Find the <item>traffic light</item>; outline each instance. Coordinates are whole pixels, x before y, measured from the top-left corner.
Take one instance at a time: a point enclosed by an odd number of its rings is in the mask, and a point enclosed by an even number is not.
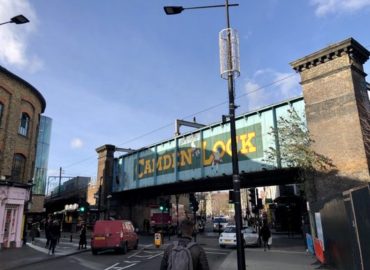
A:
[[[254,207],[252,206],[256,206],[256,189],[254,188],[249,188],[249,200],[251,204],[252,208]]]
[[[168,198],[165,202],[164,206],[164,210],[167,211],[168,211],[172,208],[172,204],[171,204],[169,199]]]
[[[160,201],[160,205],[159,208],[161,212],[162,210],[162,213],[165,209],[165,202],[161,197]]]
[[[229,190],[229,204],[230,204],[234,203],[234,191],[233,190]]]
[[[199,203],[196,198],[194,194],[195,193],[190,193],[189,196],[189,201],[191,205],[191,207],[193,211],[193,212],[197,212],[199,209]]]
[[[85,212],[85,208],[86,207],[82,206],[77,210],[80,212]]]

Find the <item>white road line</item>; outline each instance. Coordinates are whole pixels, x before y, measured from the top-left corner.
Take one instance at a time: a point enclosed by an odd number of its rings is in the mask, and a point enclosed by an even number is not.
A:
[[[34,245],[31,243],[26,243],[27,245],[28,246],[34,249],[43,253],[48,254],[48,249],[42,248],[38,246]]]
[[[147,258],[151,256],[152,255],[137,255],[134,257],[141,258]],[[130,257],[129,256],[129,258],[130,258]]]
[[[215,254],[224,255],[228,255],[229,253],[216,252],[206,251],[206,254]]]
[[[131,258],[137,256],[137,254],[138,254],[142,251],[140,250],[138,251],[132,255],[128,256],[128,258]]]
[[[141,262],[139,261],[124,261],[124,262],[129,264],[136,263],[136,264]]]
[[[150,257],[148,257],[148,260],[154,258],[158,256],[162,255],[164,254],[160,253],[155,255],[154,255]]]
[[[137,264],[135,263],[125,266],[121,266],[123,267],[118,266],[116,266],[120,264],[118,263],[115,264],[109,267],[104,269],[104,270],[108,270],[112,269],[117,270],[121,270],[129,268]]]
[[[105,270],[114,269],[116,265],[120,264],[118,263],[115,264],[109,267],[104,269]]]

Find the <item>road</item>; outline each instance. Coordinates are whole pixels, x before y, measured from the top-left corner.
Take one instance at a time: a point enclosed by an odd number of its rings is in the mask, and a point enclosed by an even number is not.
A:
[[[138,250],[131,250],[125,254],[117,254],[110,250],[102,252],[95,256],[89,251],[68,256],[55,257],[56,259],[44,261],[29,265],[22,266],[21,269],[29,270],[44,269],[63,270],[61,269],[76,270],[83,270],[87,269],[94,270],[114,270],[133,269],[148,270],[159,269],[160,264],[163,252],[163,247],[157,250],[152,243],[154,237],[150,236],[141,236],[139,248]],[[221,264],[233,249],[221,249],[218,247],[217,234],[210,235],[204,234],[202,235],[198,235],[197,242],[205,249],[211,269],[217,269],[217,266]],[[165,239],[164,247],[170,242],[167,237]],[[58,248],[56,253],[58,256]]]
[[[109,250],[101,252],[97,255],[93,255],[90,250],[77,251],[77,239],[71,242],[64,238],[57,247],[55,256],[49,255],[45,247],[45,239],[41,237],[33,244],[28,243],[26,247],[22,249],[15,249],[4,252],[0,252],[0,261],[6,264],[0,263],[0,270],[4,269],[9,270],[21,269],[30,270],[66,270],[121,270],[125,269],[134,270],[148,270],[159,269],[164,249],[170,242],[166,236],[164,245],[160,248],[156,248],[153,244],[154,237],[151,235],[140,235],[140,242],[138,250],[131,250],[125,254],[118,254]],[[314,257],[306,253],[303,243],[303,239],[298,236],[291,238],[285,235],[276,235],[275,233],[271,250],[265,252],[262,248],[254,247],[249,247],[245,249],[247,270],[277,270],[281,269],[288,270],[305,269],[310,270],[317,269],[318,265]],[[236,270],[236,252],[235,248],[220,248],[218,245],[218,233],[214,233],[208,224],[207,232],[198,235],[197,242],[205,249],[211,270]],[[173,236],[171,240],[176,239]]]

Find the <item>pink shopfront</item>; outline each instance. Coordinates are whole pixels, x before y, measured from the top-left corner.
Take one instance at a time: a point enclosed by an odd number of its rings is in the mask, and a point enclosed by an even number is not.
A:
[[[29,201],[29,190],[25,188],[11,186],[5,185],[0,185],[0,248],[17,247],[22,247],[22,236],[24,220],[23,219],[23,215],[25,202]]]

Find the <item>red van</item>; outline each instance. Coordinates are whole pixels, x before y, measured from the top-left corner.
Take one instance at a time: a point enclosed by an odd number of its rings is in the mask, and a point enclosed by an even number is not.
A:
[[[99,250],[108,249],[112,249],[126,253],[128,249],[138,249],[138,237],[132,224],[131,221],[125,220],[99,220],[95,223],[91,241],[91,249],[93,254],[96,255]]]

